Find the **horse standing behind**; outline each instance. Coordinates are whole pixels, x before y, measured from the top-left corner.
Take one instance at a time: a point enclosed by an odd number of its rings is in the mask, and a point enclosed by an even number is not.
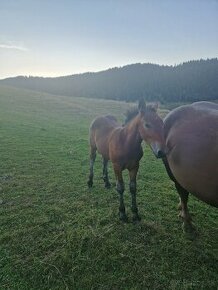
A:
[[[106,188],[110,188],[110,183],[108,177],[108,160],[112,161],[114,171],[116,179],[116,187],[119,194],[119,199],[120,203],[119,208],[119,216],[122,221],[126,221],[127,217],[125,212],[125,208],[123,195],[124,191],[124,183],[122,173],[123,169],[128,169],[130,182],[129,186],[132,199],[132,205],[131,209],[133,214],[133,220],[136,221],[141,219],[138,213],[136,198],[136,178],[139,166],[139,162],[143,155],[142,145],[141,147],[142,140],[149,144],[153,152],[157,158],[163,157],[165,153],[165,145],[163,133],[163,121],[157,114],[157,105],[146,105],[144,100],[139,100],[138,109],[132,118],[123,126],[118,123],[115,117],[111,116],[105,116],[96,118],[92,123],[90,127],[90,173],[88,182],[88,186],[92,188],[93,182],[93,168],[97,150],[103,157],[103,178]]]
[[[213,206],[218,207],[218,104],[207,102],[197,102],[190,105],[180,106],[169,113],[164,120],[164,131],[167,149],[168,151],[166,157],[162,158],[169,176],[174,182],[180,197],[180,203],[179,207],[181,210],[180,215],[184,221],[184,225],[191,229],[191,217],[189,213],[187,205],[189,193],[190,192],[201,200]]]

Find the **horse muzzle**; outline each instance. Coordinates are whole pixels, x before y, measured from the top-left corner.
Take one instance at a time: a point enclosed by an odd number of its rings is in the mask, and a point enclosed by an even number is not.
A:
[[[151,145],[150,146],[153,152],[157,159],[158,158],[162,158],[166,156],[166,153],[165,146],[164,146],[161,144],[157,142],[153,142],[149,144]]]

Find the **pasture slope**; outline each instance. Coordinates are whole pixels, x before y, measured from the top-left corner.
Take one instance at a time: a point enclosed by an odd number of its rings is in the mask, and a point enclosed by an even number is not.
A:
[[[149,149],[145,148],[145,152],[138,175],[138,203],[142,221],[136,224],[131,223],[123,224],[118,220],[118,197],[114,188],[105,190],[101,178],[101,158],[96,159],[94,186],[90,191],[86,186],[89,165],[88,150],[88,129],[91,119],[100,114],[112,113],[123,120],[122,114],[129,105],[121,102],[84,99],[56,96],[1,86],[0,91],[0,289],[82,289],[217,289],[218,281],[218,248],[217,210],[191,197],[189,205],[198,233],[192,240],[182,232],[181,222],[177,216],[178,197],[173,185],[167,176],[160,160],[155,159]],[[125,197],[127,213],[131,218],[129,193],[127,183]],[[110,166],[109,173],[114,185],[114,176]]]

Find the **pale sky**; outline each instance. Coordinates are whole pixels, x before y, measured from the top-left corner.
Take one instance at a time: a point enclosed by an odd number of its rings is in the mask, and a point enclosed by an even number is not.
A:
[[[21,75],[48,76],[58,76],[93,71],[98,71],[117,66],[140,62],[144,64],[148,62],[162,64],[178,64],[188,60],[218,57],[218,1],[214,0],[109,0],[0,0],[0,78]]]

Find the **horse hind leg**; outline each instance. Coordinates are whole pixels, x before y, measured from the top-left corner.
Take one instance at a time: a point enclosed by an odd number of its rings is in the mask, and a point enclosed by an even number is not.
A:
[[[96,147],[94,143],[93,145],[90,141],[90,166],[89,178],[87,184],[90,189],[93,185],[93,181],[94,171],[93,173],[94,164],[96,157],[96,152],[97,148]]]
[[[105,184],[105,188],[110,188],[111,186],[110,181],[109,183],[108,172],[108,160],[103,157],[103,179]]]

